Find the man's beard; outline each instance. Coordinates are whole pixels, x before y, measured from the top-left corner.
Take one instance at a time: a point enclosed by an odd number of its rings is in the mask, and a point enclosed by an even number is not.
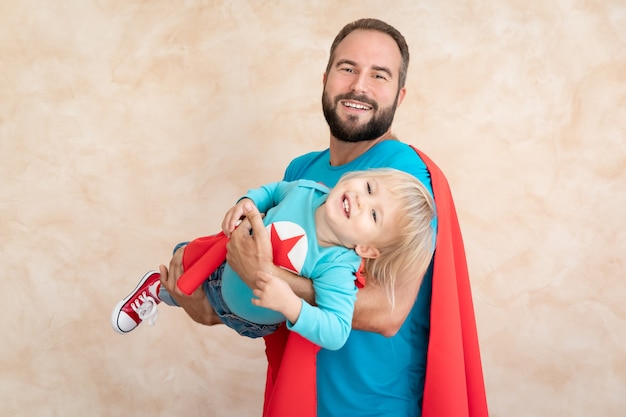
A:
[[[377,139],[388,131],[392,123],[397,105],[398,95],[391,106],[378,111],[378,104],[372,100],[364,96],[359,96],[353,93],[349,93],[336,96],[333,103],[325,90],[322,97],[323,113],[328,124],[332,135],[340,141],[353,143]],[[347,122],[342,121],[336,110],[340,100],[353,100],[365,103],[372,107],[374,114],[370,121],[363,125],[357,125],[358,119],[356,116],[350,116]]]

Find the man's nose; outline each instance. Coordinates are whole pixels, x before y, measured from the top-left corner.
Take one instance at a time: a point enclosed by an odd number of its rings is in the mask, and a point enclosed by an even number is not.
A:
[[[363,94],[368,92],[368,79],[365,73],[358,73],[354,78],[352,86],[352,91],[358,94]]]

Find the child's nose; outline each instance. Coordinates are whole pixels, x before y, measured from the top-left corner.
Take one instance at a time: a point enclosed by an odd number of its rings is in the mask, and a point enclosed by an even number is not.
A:
[[[367,211],[368,207],[372,206],[371,205],[371,198],[369,195],[365,194],[359,194],[357,197],[357,206],[360,212]]]

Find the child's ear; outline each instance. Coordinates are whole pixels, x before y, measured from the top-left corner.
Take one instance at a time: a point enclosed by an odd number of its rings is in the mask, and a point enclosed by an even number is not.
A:
[[[371,246],[365,245],[356,245],[355,247],[355,251],[360,257],[365,258],[369,258],[373,259],[378,257],[380,256],[380,252],[378,249]]]

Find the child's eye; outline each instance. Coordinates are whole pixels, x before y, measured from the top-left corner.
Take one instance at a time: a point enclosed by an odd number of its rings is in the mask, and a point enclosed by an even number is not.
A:
[[[371,187],[369,182],[366,182],[366,185],[368,194],[372,194],[372,192]]]
[[[377,215],[375,210],[372,210],[372,217],[375,223],[377,220]]]

